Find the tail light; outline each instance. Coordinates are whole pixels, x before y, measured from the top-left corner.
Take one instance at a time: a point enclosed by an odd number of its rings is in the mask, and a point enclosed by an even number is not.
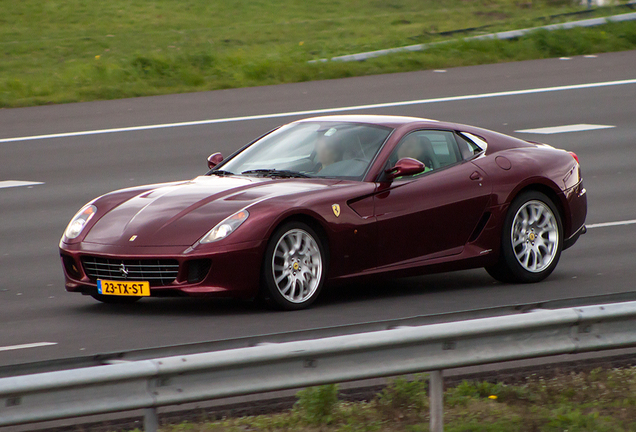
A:
[[[573,152],[569,151],[568,153],[576,160],[577,164],[580,164],[579,159],[579,157]]]

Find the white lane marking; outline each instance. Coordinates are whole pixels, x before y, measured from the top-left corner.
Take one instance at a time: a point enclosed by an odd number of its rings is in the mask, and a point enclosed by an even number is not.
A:
[[[234,122],[297,116],[301,116],[340,112],[426,104],[511,96],[594,88],[623,85],[636,84],[636,79],[624,80],[550,87],[467,95],[405,101],[320,109],[257,115],[182,122],[139,126],[72,132],[7,138],[0,139],[0,143],[81,136],[158,129]]]
[[[598,228],[606,227],[621,226],[635,224],[636,224],[636,219],[634,220],[630,220],[611,222],[586,225],[587,229]]]
[[[46,346],[57,345],[57,343],[53,342],[38,342],[36,343],[32,343],[17,345],[0,347],[0,352],[3,351],[7,351],[23,349],[42,347]]]
[[[4,181],[0,181],[0,188],[20,187],[21,186],[30,186],[44,184],[43,182],[20,181],[13,180],[8,180]]]
[[[579,124],[572,124],[574,125],[569,125],[550,127],[545,127],[541,128],[518,130],[514,132],[521,133],[548,134],[552,134],[574,132],[586,131],[604,129],[613,128],[616,126],[610,125]]]

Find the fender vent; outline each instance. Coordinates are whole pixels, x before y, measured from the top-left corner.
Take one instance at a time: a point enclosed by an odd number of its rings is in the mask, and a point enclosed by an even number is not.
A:
[[[474,242],[481,234],[488,222],[491,216],[491,212],[487,212],[482,215],[482,216],[470,237],[468,241],[468,243]]]

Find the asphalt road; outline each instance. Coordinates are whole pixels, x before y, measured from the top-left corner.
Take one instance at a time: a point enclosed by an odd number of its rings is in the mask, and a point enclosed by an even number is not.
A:
[[[268,117],[133,131],[1,142],[5,138],[281,113],[372,104],[636,79],[636,51],[568,59],[554,59],[452,69],[442,72],[428,71],[256,88],[19,109],[0,110],[0,182],[10,179],[45,183],[28,187],[0,188],[0,365],[122,350],[321,327],[501,305],[636,290],[636,224],[593,228],[571,249],[565,252],[553,276],[536,286],[496,284],[483,269],[413,278],[375,285],[350,285],[325,293],[311,310],[281,313],[263,310],[251,304],[235,301],[204,301],[184,299],[147,299],[129,307],[114,307],[97,303],[91,298],[65,292],[57,248],[59,237],[72,215],[88,200],[112,190],[133,185],[191,178],[206,171],[206,157],[215,150],[228,154],[254,137],[299,116]],[[618,85],[449,101],[356,110],[350,112],[422,116],[476,125],[575,151],[581,160],[589,202],[588,224],[636,220],[636,83]],[[547,135],[514,132],[518,130],[580,123],[616,126],[608,129]],[[55,345],[10,350],[5,347],[49,341]]]

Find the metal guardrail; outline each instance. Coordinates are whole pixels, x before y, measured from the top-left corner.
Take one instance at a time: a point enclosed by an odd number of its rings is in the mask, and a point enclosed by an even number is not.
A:
[[[431,431],[440,431],[442,426],[442,384],[441,373],[443,369],[562,354],[568,354],[636,346],[636,302],[620,303],[551,310],[539,310],[521,314],[410,327],[300,341],[268,344],[213,352],[135,361],[125,363],[5,378],[0,379],[0,426],[14,425],[88,415],[146,408],[146,431],[155,431],[157,427],[156,408],[176,404],[370,378],[431,371]]]
[[[463,41],[496,39],[503,40],[514,39],[539,30],[551,31],[558,30],[565,30],[577,27],[592,27],[617,22],[631,21],[636,20],[636,13],[625,13],[616,15],[561,23],[523,29],[505,31],[457,39],[435,42],[418,44],[359,53],[338,56],[327,59],[308,60],[308,63],[313,63],[333,61],[349,62],[352,61],[362,61],[381,56],[397,53],[405,52],[422,51],[432,47],[454,42]]]
[[[564,308],[632,301],[636,301],[636,291],[616,293],[524,303],[415,316],[386,320],[382,320],[277,333],[270,333],[236,338],[215,340],[192,343],[118,351],[50,360],[0,366],[0,378],[23,375],[81,368],[180,355],[184,355],[249,347],[265,343],[279,343],[314,339],[392,329],[397,327],[426,325],[524,313],[531,310]]]

